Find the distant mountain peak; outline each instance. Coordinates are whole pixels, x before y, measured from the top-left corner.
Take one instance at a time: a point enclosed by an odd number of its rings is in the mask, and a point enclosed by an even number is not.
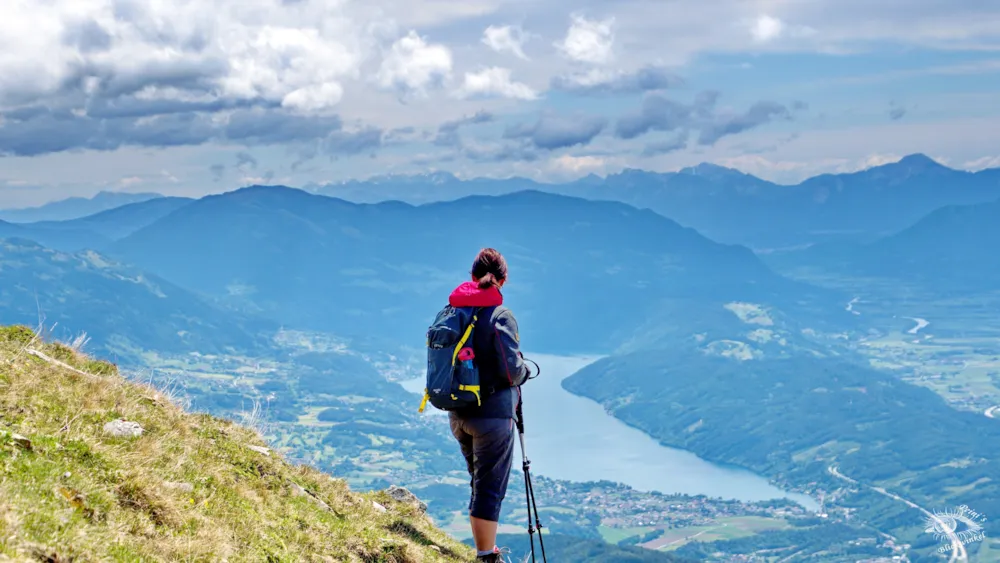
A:
[[[659,173],[638,168],[624,167],[618,173],[612,174],[608,174],[608,178],[639,178],[659,175],[657,174]],[[600,177],[592,174],[591,175],[599,179]]]
[[[327,187],[336,187],[357,184],[381,185],[386,184],[444,184],[462,181],[458,177],[451,173],[446,171],[433,171],[420,174],[399,174],[395,173],[375,175],[363,180],[359,179],[354,179],[336,182],[328,183]]]
[[[259,192],[276,192],[303,191],[301,189],[277,184],[253,184],[238,188],[233,192],[242,192],[246,193]]]
[[[935,165],[940,166],[940,163],[939,163],[924,153],[913,153],[902,158],[899,162],[900,164],[915,165]]]
[[[946,169],[949,168],[923,153],[915,153],[903,157],[899,161],[881,166],[875,168],[882,168],[901,169],[909,173],[917,173],[940,169]]]
[[[264,198],[268,202],[274,198],[297,198],[305,196],[314,197],[316,194],[294,187],[277,184],[254,184],[241,187],[231,191],[217,194],[203,198],[207,200],[227,200],[246,201]]]
[[[121,192],[105,190],[102,190],[90,198],[91,201],[95,201],[119,198],[135,199],[140,200],[145,200],[163,198],[162,194],[155,192]],[[88,198],[80,198],[84,200]]]
[[[440,184],[458,181],[460,180],[455,175],[446,171],[432,171],[427,173],[417,174],[391,174],[376,176],[370,179],[377,183],[391,182],[420,183]]]
[[[592,172],[576,180],[576,184],[581,185],[595,186],[599,186],[605,182],[605,178],[602,177]]]
[[[744,176],[745,174],[738,170],[707,162],[704,162],[692,167],[687,167],[680,170],[679,174],[683,174],[700,176],[713,177]]]
[[[935,168],[947,168],[946,166],[923,153],[916,153],[902,157],[897,164],[904,166],[911,169],[923,169],[925,170]]]
[[[445,183],[459,180],[455,175],[449,172],[443,171],[436,171],[425,175],[425,177],[433,183]]]
[[[853,174],[879,181],[887,182],[894,184],[912,178],[924,175],[945,172],[957,172],[922,153],[914,153],[903,157],[896,161],[871,166],[858,171]],[[828,177],[837,175],[827,175]]]

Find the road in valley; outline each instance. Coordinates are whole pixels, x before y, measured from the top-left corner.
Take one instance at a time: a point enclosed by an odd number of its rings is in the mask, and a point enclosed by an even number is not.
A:
[[[827,469],[831,474],[838,478],[850,483],[871,489],[887,497],[892,498],[920,511],[934,522],[939,530],[944,531],[948,537],[951,543],[951,556],[949,563],[968,563],[968,555],[963,543],[955,532],[936,515],[912,502],[887,491],[884,488],[865,485],[840,473],[835,466],[831,466]]]

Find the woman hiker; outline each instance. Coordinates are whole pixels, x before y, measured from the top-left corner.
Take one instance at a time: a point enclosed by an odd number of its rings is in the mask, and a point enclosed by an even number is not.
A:
[[[510,551],[496,547],[496,540],[501,504],[505,496],[512,463],[515,440],[515,410],[520,400],[520,387],[530,375],[519,348],[519,337],[517,323],[511,311],[503,306],[501,290],[507,279],[507,265],[502,255],[491,247],[478,253],[471,270],[472,280],[461,284],[450,294],[449,303],[454,307],[482,307],[474,332],[472,347],[476,357],[483,389],[493,389],[483,399],[482,404],[449,413],[451,431],[459,443],[471,477],[470,522],[478,554],[477,561],[504,562],[503,553]]]

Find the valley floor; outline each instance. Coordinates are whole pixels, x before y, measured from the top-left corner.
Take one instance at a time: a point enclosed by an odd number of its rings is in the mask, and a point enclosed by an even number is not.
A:
[[[264,424],[262,429],[275,446],[297,461],[305,462],[347,479],[353,487],[376,488],[399,482],[415,489],[430,505],[430,513],[445,530],[461,540],[467,537],[468,524],[461,510],[467,500],[468,479],[463,467],[456,465],[449,438],[425,418],[417,417],[410,393],[384,396],[362,385],[324,393],[300,392],[291,402],[278,391],[260,391],[277,381],[294,381],[300,368],[295,359],[267,360],[221,356],[165,357],[147,354],[146,363],[136,374],[216,400],[228,396],[227,402],[205,405],[212,411]],[[765,533],[796,533],[789,521],[806,517],[801,508],[722,502],[706,498],[664,497],[604,483],[582,484],[546,479],[540,506],[546,526],[655,550],[675,550],[700,542],[736,541]],[[993,417],[1000,402],[1000,351],[995,348],[1000,329],[967,303],[942,303],[916,310],[899,303],[874,302],[862,296],[849,305],[855,314],[877,316],[888,328],[856,342],[874,364],[896,368],[903,379],[932,388],[958,407]],[[366,352],[363,360],[376,366],[384,382],[411,378],[412,357]],[[285,347],[329,354],[357,354],[344,343],[318,335],[286,335]],[[510,507],[505,510],[502,533],[525,534],[522,484],[517,477],[511,479]],[[852,512],[831,510],[828,523],[846,522]],[[281,419],[267,416],[268,405],[284,403]],[[870,549],[894,553],[902,549],[897,545],[873,544]],[[352,412],[350,423],[329,413],[331,409]],[[974,319],[981,323],[976,330],[960,330]],[[836,505],[836,491],[829,491],[829,505]],[[389,411],[403,414],[381,418]]]
[[[869,330],[868,334],[850,335],[858,350],[867,355],[874,366],[896,370],[902,379],[935,391],[957,409],[979,412],[992,418],[1000,403],[1000,291],[966,295],[942,294],[889,279],[839,277],[812,271],[798,270],[784,273],[802,281],[855,294],[843,307],[858,317]]]
[[[469,539],[468,520],[461,508],[467,503],[468,477],[453,450],[452,440],[430,416],[417,416],[409,394],[381,398],[362,386],[346,390],[343,394],[305,393],[295,399],[285,420],[273,420],[267,407],[281,402],[281,398],[258,390],[270,382],[294,378],[296,363],[218,355],[165,356],[146,354],[147,364],[132,375],[149,379],[191,398],[219,414],[246,421],[259,427],[274,447],[291,459],[332,472],[358,489],[385,487],[389,483],[409,487],[430,503],[430,512],[444,531],[459,539]],[[589,530],[592,537],[655,549],[675,549],[690,541],[744,537],[763,530],[787,529],[787,518],[803,518],[810,514],[799,505],[785,500],[752,503],[687,495],[666,495],[643,492],[609,481],[582,483],[547,478],[533,473],[540,511],[547,529]],[[501,533],[526,533],[523,502],[523,484],[519,473],[512,476]],[[347,406],[352,408],[354,422],[370,416],[375,423],[365,430],[345,430],[344,441],[333,443],[328,437],[346,428],[343,420],[323,420],[325,410]],[[404,361],[387,355],[377,359],[383,378],[395,380],[404,379],[408,373]],[[388,421],[378,421],[382,409],[402,413]],[[325,349],[346,354],[344,347],[330,345]],[[426,441],[418,445],[410,440],[413,436],[422,435]],[[206,404],[206,398],[230,403]]]

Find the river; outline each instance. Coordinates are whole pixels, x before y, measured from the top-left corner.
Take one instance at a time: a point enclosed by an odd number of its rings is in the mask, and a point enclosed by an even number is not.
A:
[[[914,321],[917,325],[908,331],[909,334],[917,334],[931,324],[928,321],[922,318],[910,317],[905,317],[906,319]]]
[[[772,485],[765,478],[748,471],[724,467],[708,462],[687,451],[663,446],[642,431],[631,427],[606,412],[601,405],[589,399],[571,394],[562,387],[561,381],[595,360],[584,358],[571,358],[536,354],[531,357],[541,365],[542,375],[524,385],[524,407],[526,448],[534,473],[552,478],[579,482],[605,480],[624,483],[638,490],[701,495],[748,501],[788,498],[815,512],[818,508],[816,501],[805,495],[787,493]],[[423,393],[423,379],[404,382],[403,386],[413,393]]]

